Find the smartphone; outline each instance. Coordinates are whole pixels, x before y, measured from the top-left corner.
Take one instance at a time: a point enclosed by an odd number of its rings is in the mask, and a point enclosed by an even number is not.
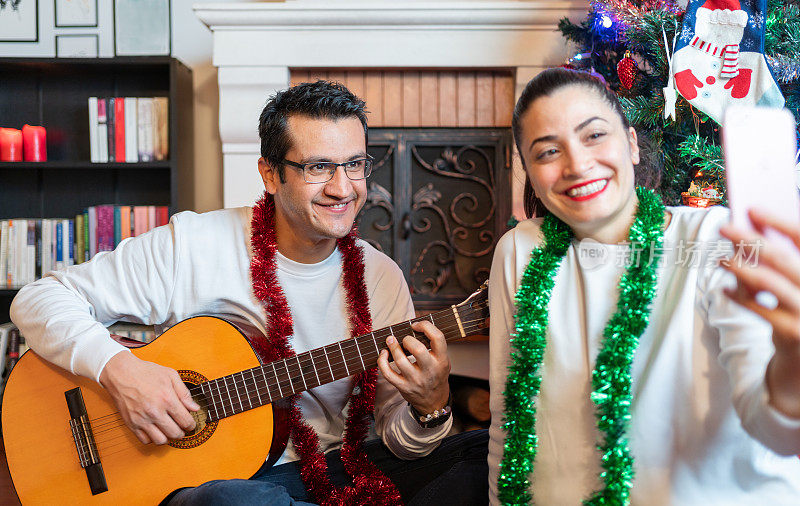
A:
[[[794,222],[800,227],[800,202],[795,171],[797,146],[794,116],[786,109],[758,107],[730,106],[725,113],[722,126],[723,144],[726,168],[728,198],[732,224],[745,229],[753,229],[747,214],[749,209],[755,208]],[[767,236],[794,248],[788,238],[774,231],[767,230]]]

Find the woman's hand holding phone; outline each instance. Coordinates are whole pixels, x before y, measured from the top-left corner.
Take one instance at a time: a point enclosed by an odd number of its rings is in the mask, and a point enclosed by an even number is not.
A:
[[[775,351],[767,372],[767,384],[771,405],[788,416],[800,418],[800,201],[795,180],[794,164],[796,147],[794,119],[786,110],[753,108],[746,109],[731,108],[725,119],[723,134],[732,223],[721,228],[721,234],[734,244],[735,255],[731,260],[723,263],[723,267],[736,276],[737,288],[726,292],[731,299],[759,315],[772,325]]]

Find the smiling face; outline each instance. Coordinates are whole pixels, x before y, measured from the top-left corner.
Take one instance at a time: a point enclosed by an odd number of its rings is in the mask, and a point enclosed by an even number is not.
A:
[[[577,84],[559,88],[550,94],[535,99],[521,118],[521,145],[527,173],[535,193],[548,210],[571,227],[579,239],[591,237],[601,242],[617,242],[625,239],[636,208],[633,166],[639,162],[639,153],[634,128],[626,129],[614,109],[594,90],[588,86]]]
[[[313,184],[304,182],[302,171],[289,165],[284,166],[285,182],[281,182],[276,169],[261,158],[259,162],[259,169],[267,191],[274,196],[278,250],[284,255],[298,262],[313,263],[323,260],[334,250],[336,240],[348,234],[358,213],[365,202],[367,192],[366,180],[350,180],[345,174],[343,167],[339,167],[331,180],[326,183]],[[349,117],[336,120],[313,118],[301,115],[293,115],[288,118],[288,129],[291,139],[291,146],[284,159],[302,164],[313,162],[331,161],[339,163],[366,157],[366,143],[363,125],[357,117]]]

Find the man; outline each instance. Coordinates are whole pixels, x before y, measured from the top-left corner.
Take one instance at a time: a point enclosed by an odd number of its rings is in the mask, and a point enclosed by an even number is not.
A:
[[[215,211],[199,215],[189,212],[176,214],[168,225],[122,243],[115,251],[98,255],[90,262],[57,272],[21,290],[11,306],[12,318],[39,354],[59,366],[99,381],[114,399],[125,422],[143,443],[163,444],[195,427],[191,412],[199,408],[174,370],[140,360],[110,339],[104,324],[122,319],[168,327],[197,314],[214,314],[262,330],[267,340],[251,343],[263,358],[286,356],[326,345],[347,337],[410,319],[414,316],[408,289],[399,269],[391,260],[350,233],[357,214],[364,204],[372,162],[366,151],[367,128],[363,102],[341,85],[321,81],[299,85],[277,94],[267,104],[260,117],[261,158],[258,166],[267,194],[255,207]],[[297,500],[338,504],[375,503],[392,504],[401,500],[423,503],[457,501],[485,502],[485,434],[462,437],[438,448],[450,428],[448,373],[450,368],[443,334],[427,322],[413,326],[431,340],[431,352],[414,337],[390,338],[378,361],[381,377],[369,374],[335,381],[301,393],[290,416],[291,440],[274,468],[261,469],[253,479],[211,482],[170,495],[171,504],[251,503],[292,504]],[[375,429],[389,453],[376,441],[362,447],[359,435],[368,432],[359,410],[372,410],[373,391]],[[416,360],[406,359],[401,344]],[[346,433],[341,460],[337,453]]]

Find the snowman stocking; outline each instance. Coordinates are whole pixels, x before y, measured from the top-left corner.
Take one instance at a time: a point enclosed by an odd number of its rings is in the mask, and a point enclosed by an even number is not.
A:
[[[733,104],[756,105],[782,107],[785,101],[764,58],[764,16],[767,0],[691,0],[687,8],[679,41],[673,57],[672,68],[675,85],[679,93],[695,107],[720,124],[725,107]]]

